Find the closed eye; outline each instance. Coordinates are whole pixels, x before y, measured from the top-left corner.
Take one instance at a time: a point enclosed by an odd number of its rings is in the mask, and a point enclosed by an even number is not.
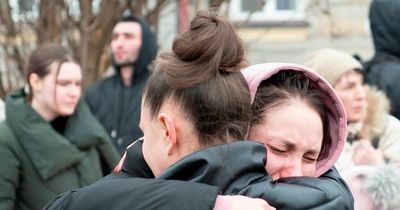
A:
[[[268,147],[273,151],[279,153],[283,153],[288,152],[286,150],[282,149],[269,145]]]
[[[311,157],[304,157],[305,160],[309,162],[313,162],[311,163],[316,162],[317,158]]]

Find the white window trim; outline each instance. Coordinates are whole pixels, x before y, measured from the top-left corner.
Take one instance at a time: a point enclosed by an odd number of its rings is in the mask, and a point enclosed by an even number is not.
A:
[[[305,9],[306,5],[305,4],[307,0],[296,0],[296,8],[293,10],[276,10],[276,1],[280,0],[267,0],[267,2],[264,6],[262,11],[252,13],[250,19],[249,18],[249,12],[241,12],[241,0],[231,0],[230,5],[229,16],[232,21],[237,22],[249,20],[250,22],[267,22],[272,21],[270,22],[283,21],[305,21]]]

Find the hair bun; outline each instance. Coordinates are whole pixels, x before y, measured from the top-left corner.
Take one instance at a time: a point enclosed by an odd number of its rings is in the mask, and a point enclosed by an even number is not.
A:
[[[218,73],[239,72],[246,64],[244,57],[244,46],[241,40],[236,33],[231,23],[224,18],[209,11],[200,11],[192,21],[189,30],[177,36],[174,41],[172,48],[173,54],[160,54],[159,64],[162,65],[167,77],[172,80],[170,84],[176,83],[176,80],[186,80],[187,85],[179,87],[187,87],[201,82]]]

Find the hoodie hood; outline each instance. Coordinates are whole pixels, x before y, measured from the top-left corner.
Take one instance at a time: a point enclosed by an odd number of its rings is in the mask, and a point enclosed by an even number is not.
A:
[[[361,63],[354,58],[348,54],[335,49],[329,48],[325,48],[313,52],[308,54],[306,61],[304,65],[318,72],[325,79],[331,84],[334,85],[338,82],[343,75],[350,71],[357,70],[361,71],[362,67]]]
[[[306,76],[312,80],[321,91],[324,102],[328,110],[329,130],[329,136],[331,140],[331,147],[326,158],[317,161],[316,175],[319,176],[326,172],[330,168],[334,165],[342,151],[346,140],[346,128],[347,120],[343,106],[339,98],[334,91],[331,85],[323,78],[314,71],[306,67],[300,65],[285,63],[267,63],[263,64],[253,65],[243,70],[241,70],[249,86],[251,97],[251,102],[253,103],[257,90],[261,82],[269,78],[273,75],[282,71],[286,71],[288,70],[301,72]]]
[[[157,53],[157,42],[154,34],[151,30],[149,26],[145,21],[141,19],[136,17],[134,21],[140,24],[142,31],[142,44],[140,49],[138,58],[137,59],[133,65],[134,67],[134,73],[132,77],[132,81],[133,81],[144,76],[144,75],[148,75],[148,65],[152,62],[155,57]],[[120,75],[120,66],[116,65],[113,60],[113,65],[118,75],[119,73]]]
[[[374,44],[376,53],[385,53],[396,56],[396,57],[400,57],[400,15],[400,2],[397,0],[373,0],[371,4],[369,13],[370,25]]]

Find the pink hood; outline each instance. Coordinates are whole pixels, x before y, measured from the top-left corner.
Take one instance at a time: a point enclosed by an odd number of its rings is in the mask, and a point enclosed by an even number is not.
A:
[[[260,83],[278,72],[285,70],[292,70],[302,72],[316,84],[322,92],[322,96],[328,109],[328,117],[330,129],[330,136],[332,144],[327,157],[317,162],[317,167],[316,172],[317,176],[321,175],[334,165],[342,151],[346,140],[346,132],[347,121],[343,105],[330,84],[313,70],[300,65],[287,63],[267,63],[263,64],[259,64],[250,66],[241,71],[246,79],[249,86],[251,97],[251,102],[253,102],[257,90]]]

